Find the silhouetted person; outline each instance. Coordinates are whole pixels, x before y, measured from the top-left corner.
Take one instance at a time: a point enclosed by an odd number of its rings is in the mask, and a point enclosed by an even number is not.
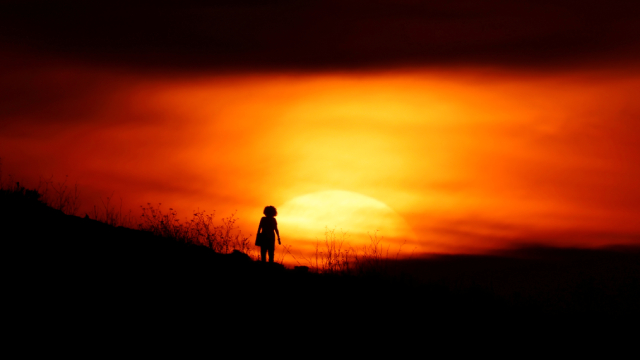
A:
[[[266,206],[263,212],[265,216],[261,218],[256,238],[256,242],[255,245],[261,247],[261,261],[266,262],[267,251],[269,255],[269,263],[274,263],[275,237],[277,233],[278,240],[278,244],[281,245],[280,237],[276,219],[277,211],[274,206]]]

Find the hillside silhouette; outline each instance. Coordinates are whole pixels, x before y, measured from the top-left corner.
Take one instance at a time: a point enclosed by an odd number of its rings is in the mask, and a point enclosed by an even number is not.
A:
[[[323,325],[340,328],[340,323],[350,326],[385,325],[385,331],[414,324],[429,324],[432,330],[464,324],[510,324],[524,328],[543,319],[583,319],[620,319],[640,312],[640,253],[638,249],[596,250],[529,248],[497,256],[466,256],[444,255],[408,260],[387,260],[385,272],[372,270],[357,276],[321,274],[255,261],[244,253],[219,254],[207,247],[181,242],[145,231],[113,226],[94,220],[65,214],[42,203],[37,192],[21,188],[0,190],[0,230],[10,275],[5,289],[10,293],[13,307],[27,309],[26,317],[48,325],[72,321],[80,324],[133,323],[146,327],[176,322],[188,326],[222,326],[229,331],[264,326],[301,326],[307,321],[311,327]]]

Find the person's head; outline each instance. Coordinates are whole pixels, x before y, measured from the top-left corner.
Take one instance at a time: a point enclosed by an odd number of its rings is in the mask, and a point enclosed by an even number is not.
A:
[[[263,212],[265,216],[274,217],[277,215],[277,211],[275,207],[273,206],[266,206]]]

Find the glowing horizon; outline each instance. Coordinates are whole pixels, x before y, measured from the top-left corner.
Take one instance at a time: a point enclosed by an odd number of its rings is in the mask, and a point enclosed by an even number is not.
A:
[[[276,205],[283,220],[287,215],[278,207],[310,194],[337,190],[360,195],[389,207],[415,234],[422,251],[464,253],[483,252],[534,243],[551,246],[590,247],[638,243],[640,231],[637,184],[640,180],[635,164],[640,163],[634,120],[640,110],[634,100],[640,77],[583,71],[550,74],[508,73],[484,69],[442,70],[419,69],[393,72],[210,76],[171,78],[101,74],[114,90],[92,94],[103,104],[77,113],[70,112],[57,123],[46,121],[47,117],[61,119],[63,111],[42,111],[21,116],[22,121],[6,126],[0,146],[4,174],[12,173],[16,179],[34,183],[41,176],[55,175],[59,179],[67,175],[83,187],[83,200],[88,208],[113,192],[123,199],[123,209],[136,209],[147,202],[162,203],[177,210],[180,217],[188,217],[194,209],[207,209],[225,217],[236,210],[244,233],[254,235],[264,205]],[[281,224],[283,244],[293,235]],[[72,101],[58,105],[63,109],[81,106]]]

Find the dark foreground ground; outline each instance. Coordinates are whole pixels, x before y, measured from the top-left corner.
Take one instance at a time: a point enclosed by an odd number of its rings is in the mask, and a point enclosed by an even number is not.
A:
[[[622,329],[628,325],[635,327],[640,308],[640,253],[637,249],[591,250],[532,248],[501,256],[440,256],[387,263],[387,273],[371,273],[365,276],[320,275],[253,262],[243,253],[218,254],[204,247],[185,244],[137,230],[112,227],[93,220],[66,215],[15,192],[0,191],[0,233],[3,249],[5,310],[13,322],[6,323],[17,334],[101,339],[103,333],[139,336],[154,331],[172,334],[199,334],[213,332],[218,342],[225,337],[240,339],[262,338],[268,334],[277,338],[294,335],[304,338],[321,329],[332,344],[340,335],[349,336],[366,333],[372,345],[391,336],[426,340],[438,336],[457,338],[463,335],[499,340],[508,335],[562,333],[567,336],[578,331],[605,333]]]

